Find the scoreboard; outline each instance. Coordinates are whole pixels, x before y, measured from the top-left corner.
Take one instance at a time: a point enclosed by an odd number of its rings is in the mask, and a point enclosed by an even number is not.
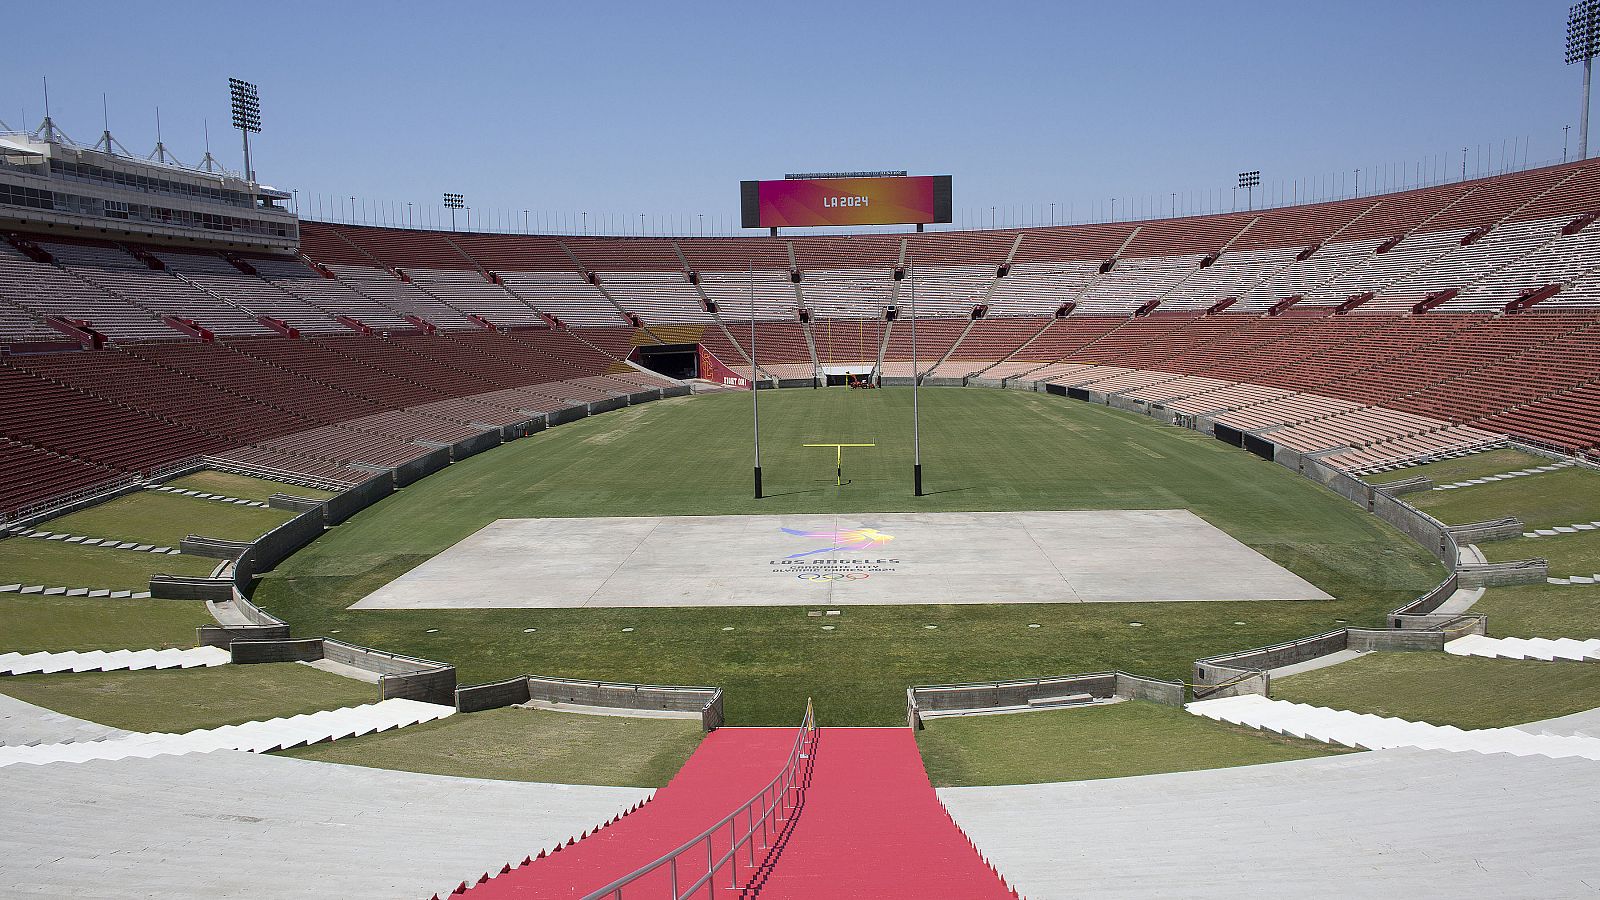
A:
[[[794,178],[781,180],[741,182],[742,227],[757,228],[950,223],[952,219],[952,178],[948,176],[893,176]]]

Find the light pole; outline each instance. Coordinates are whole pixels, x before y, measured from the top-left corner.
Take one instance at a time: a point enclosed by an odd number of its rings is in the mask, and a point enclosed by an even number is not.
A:
[[[1238,173],[1238,187],[1247,189],[1247,210],[1253,210],[1253,187],[1260,185],[1260,173],[1258,169],[1251,171]]]
[[[1467,164],[1468,148],[1464,147],[1462,149],[1462,165],[1461,163],[1462,180],[1467,179]]]
[[[911,341],[913,420],[913,457],[914,461],[913,474],[914,496],[919,497],[923,495],[922,486],[922,470],[920,458],[919,374],[918,369],[916,323],[916,267],[914,261],[910,264],[911,285],[910,299]]]
[[[251,162],[248,135],[252,132],[260,133],[261,129],[259,94],[256,85],[234,78],[229,78],[233,125],[241,130],[243,139],[245,180],[249,186],[252,207],[256,206],[255,180]]]
[[[1578,159],[1587,159],[1587,149],[1592,60],[1600,51],[1600,0],[1581,0],[1570,8],[1567,35],[1565,58],[1567,64],[1583,62],[1583,98],[1581,111]]]
[[[408,201],[406,205],[407,209],[407,215],[406,220],[408,229],[413,227],[413,203]]]
[[[1571,124],[1563,125],[1563,148],[1562,163],[1567,162],[1568,156],[1569,134]]]
[[[444,206],[450,210],[451,220],[451,230],[456,231],[456,221],[455,214],[456,210],[464,208],[464,195],[460,193],[445,192],[443,195]]]

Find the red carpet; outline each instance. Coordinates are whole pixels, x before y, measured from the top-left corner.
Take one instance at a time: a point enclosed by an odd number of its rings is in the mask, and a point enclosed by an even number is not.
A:
[[[1013,896],[948,817],[927,779],[913,734],[908,728],[822,729],[814,750],[813,767],[802,810],[789,833],[777,843],[751,889],[743,896],[760,900],[817,900],[821,898],[918,898],[1009,898]]]
[[[502,898],[577,898],[591,892],[659,858],[705,830],[759,792],[782,769],[796,738],[795,728],[722,728],[709,734],[670,783],[659,790],[645,806],[569,847],[468,889],[471,900],[498,900]],[[626,890],[629,897],[657,897],[669,894],[664,867],[657,876],[640,880]],[[705,871],[682,863],[683,885]],[[718,856],[726,850],[726,841],[717,843]],[[741,876],[748,876],[748,869],[741,866]]]

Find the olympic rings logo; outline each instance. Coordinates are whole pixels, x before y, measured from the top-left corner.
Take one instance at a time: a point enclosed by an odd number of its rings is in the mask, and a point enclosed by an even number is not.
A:
[[[870,577],[869,573],[852,572],[846,573],[821,573],[811,572],[809,573],[799,573],[796,577],[800,580],[816,582],[850,581],[855,580],[864,580]]]

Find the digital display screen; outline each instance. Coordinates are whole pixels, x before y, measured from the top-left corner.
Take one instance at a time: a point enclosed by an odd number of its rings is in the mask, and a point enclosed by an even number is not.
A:
[[[742,182],[742,223],[744,227],[781,227],[928,224],[951,222],[951,176],[912,176],[908,177],[854,177]]]

